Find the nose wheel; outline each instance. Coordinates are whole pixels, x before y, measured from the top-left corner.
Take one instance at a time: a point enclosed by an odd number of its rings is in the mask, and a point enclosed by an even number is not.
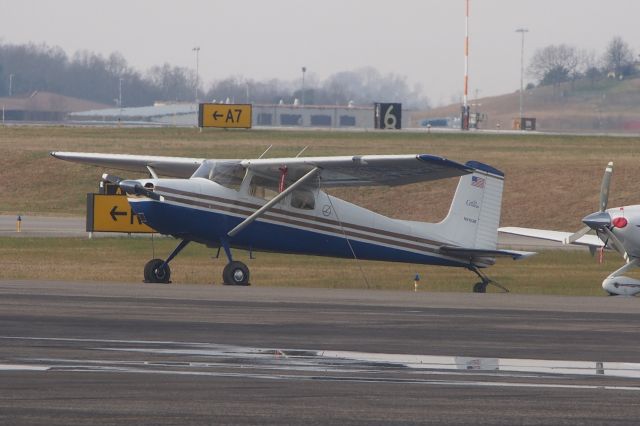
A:
[[[144,283],[170,283],[171,270],[168,263],[181,251],[189,244],[190,240],[181,240],[177,247],[174,250],[168,257],[166,261],[161,259],[153,259],[147,262],[144,268]]]
[[[170,283],[171,270],[168,264],[166,264],[164,260],[160,259],[153,259],[146,263],[144,270],[144,282],[149,283]]]
[[[223,280],[224,284],[229,285],[235,285],[246,286],[250,285],[249,281],[250,275],[249,269],[243,262],[237,261],[231,261],[224,267],[223,272]]]

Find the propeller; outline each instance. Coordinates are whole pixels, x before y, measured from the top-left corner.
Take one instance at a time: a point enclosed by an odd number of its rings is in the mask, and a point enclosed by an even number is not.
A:
[[[613,162],[609,162],[605,170],[601,186],[600,197],[600,212],[604,212],[607,207],[609,195],[610,183],[613,171]]]
[[[148,189],[143,187],[138,181],[132,180],[123,180],[118,184],[121,189],[127,194],[132,195],[139,195],[147,197],[156,200],[160,200],[160,195]]]
[[[604,227],[603,230],[607,235],[609,240],[612,244],[613,248],[617,251],[622,255],[624,259],[628,261],[629,257],[624,246],[618,238],[611,230],[609,227]]]
[[[587,225],[571,235],[565,238],[563,242],[565,244],[571,244],[582,237],[592,229],[599,230],[603,227],[608,227],[611,223],[611,217],[605,212],[608,202],[611,177],[613,172],[613,162],[609,162],[605,170],[601,185],[599,205],[599,212],[589,215],[582,220]]]
[[[125,193],[131,195],[139,195],[148,197],[155,200],[159,200],[160,196],[152,191],[148,189],[143,187],[138,181],[132,180],[125,180],[117,176],[104,173],[102,176],[102,180],[109,183],[116,185]]]
[[[123,179],[117,176],[105,173],[102,175],[102,179],[105,183],[106,182],[116,185],[119,185],[120,182],[124,180]]]

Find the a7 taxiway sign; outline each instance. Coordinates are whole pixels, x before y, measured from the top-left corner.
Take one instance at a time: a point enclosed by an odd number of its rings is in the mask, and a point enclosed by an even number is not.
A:
[[[224,104],[202,103],[199,106],[198,123],[199,127],[237,128],[251,128],[252,124],[252,104]]]

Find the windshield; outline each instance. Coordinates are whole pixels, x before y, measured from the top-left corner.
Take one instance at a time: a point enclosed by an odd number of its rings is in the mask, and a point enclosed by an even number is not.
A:
[[[228,188],[239,190],[241,184],[245,174],[245,168],[237,161],[217,161],[205,160],[192,176],[195,177],[206,178]]]

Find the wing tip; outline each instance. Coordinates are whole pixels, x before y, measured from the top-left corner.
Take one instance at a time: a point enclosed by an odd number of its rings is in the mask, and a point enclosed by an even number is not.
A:
[[[467,162],[466,161],[465,165],[474,169],[499,176],[504,178],[504,172],[484,163],[472,160]]]
[[[467,164],[463,164],[446,158],[434,155],[428,154],[418,154],[416,157],[420,160],[426,162],[435,163],[447,167],[460,170],[467,173],[470,173],[474,170],[470,170],[470,168]]]

